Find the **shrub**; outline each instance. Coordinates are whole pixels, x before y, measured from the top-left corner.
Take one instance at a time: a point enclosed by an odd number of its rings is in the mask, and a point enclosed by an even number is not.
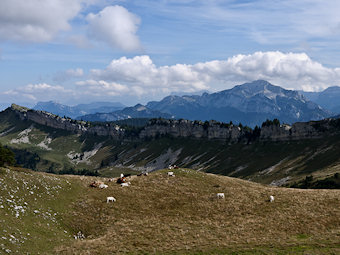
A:
[[[0,167],[8,165],[11,166],[15,164],[16,163],[15,158],[15,154],[9,148],[5,147],[4,147],[0,144]]]

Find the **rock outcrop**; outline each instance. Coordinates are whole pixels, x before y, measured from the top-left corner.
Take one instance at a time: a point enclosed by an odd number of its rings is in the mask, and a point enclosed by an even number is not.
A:
[[[140,138],[153,137],[165,135],[169,135],[175,137],[184,137],[203,138],[210,139],[229,140],[235,142],[239,141],[241,139],[245,136],[245,131],[238,127],[231,124],[227,124],[214,121],[206,122],[195,121],[185,120],[171,120],[155,119],[150,122],[140,133]]]
[[[300,122],[295,123],[292,125],[277,125],[263,126],[261,129],[260,140],[271,140],[276,141],[295,140],[315,138],[320,138],[326,135],[335,135],[340,133],[340,119],[328,118],[320,121]]]
[[[29,120],[39,124],[54,128],[61,129],[69,131],[80,134],[92,134],[102,136],[110,136],[118,139],[124,137],[124,129],[122,129],[117,125],[110,123],[99,125],[94,125],[84,121],[78,121],[68,118],[63,118],[53,114],[43,111],[33,110],[13,104],[12,103],[11,109],[18,115],[20,119],[25,120]]]
[[[319,138],[328,135],[340,134],[340,119],[333,118],[329,118],[320,121],[298,122],[292,125],[273,123],[269,122],[260,129],[253,129],[246,127],[233,125],[232,123],[228,124],[215,121],[203,122],[199,121],[164,119],[153,119],[142,129],[138,131],[136,137],[142,139],[162,136],[183,137],[189,137],[199,139],[216,139],[234,143],[239,142],[268,141],[280,141]],[[114,123],[105,123],[97,124],[65,118],[43,111],[39,111],[33,110],[13,104],[10,109],[16,113],[22,120],[29,120],[39,124],[54,128],[61,129],[81,134],[92,134],[100,136],[109,136],[115,139],[119,139],[130,138],[131,134]]]

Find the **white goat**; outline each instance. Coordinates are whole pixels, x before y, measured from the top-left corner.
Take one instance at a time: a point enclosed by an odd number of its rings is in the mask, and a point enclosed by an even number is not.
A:
[[[128,187],[130,183],[131,182],[127,183],[121,183],[121,187]]]
[[[223,193],[217,193],[217,199],[224,199],[225,198],[225,194]]]
[[[107,201],[106,199],[107,203],[112,202],[116,202],[116,199],[113,197],[107,197]]]
[[[100,189],[104,189],[108,188],[108,185],[104,184],[100,184],[99,187]]]
[[[174,175],[175,177],[174,172],[167,172],[168,176],[174,177]]]
[[[274,202],[274,196],[271,195],[269,198],[270,203],[271,202]]]
[[[84,233],[83,235],[81,231],[80,231],[76,234],[78,235],[74,235],[74,239],[77,240],[81,240],[85,239]]]

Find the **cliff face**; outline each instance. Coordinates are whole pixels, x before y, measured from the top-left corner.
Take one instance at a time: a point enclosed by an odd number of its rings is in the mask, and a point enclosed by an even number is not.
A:
[[[263,141],[269,141],[267,140],[277,141],[294,140],[314,138],[319,138],[325,135],[332,135],[340,133],[340,119],[326,119],[319,121],[301,122],[295,123],[291,126],[286,124],[280,125],[271,124],[263,126],[259,133],[252,129],[213,121],[207,122],[184,120],[174,120],[154,119],[138,133],[140,140],[149,137],[155,137],[165,135],[177,137],[186,137],[211,139],[215,139],[233,142],[246,142],[258,140]],[[109,123],[98,125],[94,125],[90,123],[60,117],[44,111],[37,111],[15,105],[10,108],[23,120],[29,120],[42,125],[65,130],[81,134],[87,133],[102,136],[109,136],[115,139],[129,138],[126,131],[113,123]]]
[[[95,134],[101,136],[110,136],[118,139],[124,136],[124,129],[122,129],[118,126],[113,124],[95,125],[90,125],[83,121],[76,121],[71,119],[59,117],[59,116],[43,111],[38,111],[19,106],[12,104],[11,108],[19,117],[20,119],[25,120],[29,120],[39,124],[54,128],[61,129],[69,131],[80,134],[86,134],[84,133]]]
[[[253,130],[246,128],[212,121],[203,123],[184,120],[157,120],[152,122],[141,131],[140,136],[141,138],[150,137],[155,137],[159,135],[170,135],[176,137],[188,137],[214,139],[224,140],[232,142],[246,142],[258,140],[263,141],[280,141],[319,138],[328,135],[332,135],[340,133],[340,119],[326,119],[319,121],[301,122],[295,123],[291,126],[286,124],[280,125],[276,125],[274,124],[262,127],[259,133],[257,133]]]
[[[320,138],[326,135],[334,135],[340,133],[340,119],[328,118],[330,119],[319,120],[321,121],[299,122],[295,123],[291,126],[287,125],[277,125],[265,126],[261,128],[260,140],[270,140],[277,141],[296,140],[310,138]]]
[[[152,122],[142,130],[140,134],[140,138],[153,137],[160,135],[170,135],[176,137],[182,137],[205,138],[209,139],[230,140],[235,142],[244,136],[244,132],[238,127],[231,125],[222,124],[217,122],[212,121],[204,123],[196,121],[182,120],[156,120]]]

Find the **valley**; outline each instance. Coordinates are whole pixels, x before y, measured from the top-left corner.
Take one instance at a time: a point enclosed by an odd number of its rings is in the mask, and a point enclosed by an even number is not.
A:
[[[97,175],[110,177],[119,175],[122,170],[134,173],[147,170],[152,171],[164,168],[171,164],[206,172],[226,175],[271,185],[289,186],[302,181],[308,176],[313,175],[315,181],[331,177],[339,172],[339,162],[340,132],[338,119],[328,119],[314,122],[296,123],[291,126],[267,121],[258,129],[216,122],[194,122],[183,120],[169,120],[155,119],[140,127],[126,125],[121,127],[114,123],[93,123],[62,118],[49,113],[22,108],[15,105],[1,113],[0,140],[2,144],[10,147],[16,154],[17,163],[25,167],[40,171],[55,173],[65,173]]]

